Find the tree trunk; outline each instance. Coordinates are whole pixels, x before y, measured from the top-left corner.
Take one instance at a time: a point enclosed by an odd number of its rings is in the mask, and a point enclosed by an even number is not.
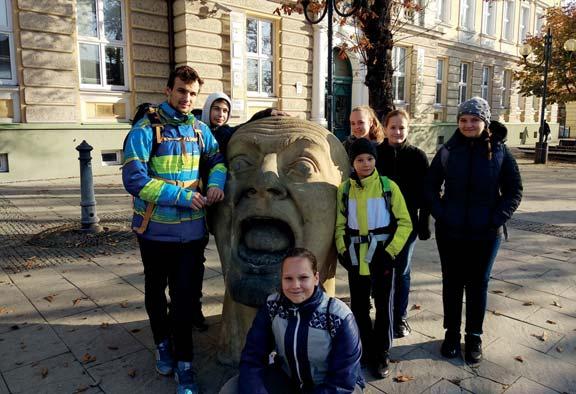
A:
[[[392,78],[393,70],[391,57],[393,45],[393,40],[391,28],[392,10],[392,0],[376,0],[370,8],[371,12],[361,14],[358,18],[364,26],[363,30],[366,37],[372,46],[366,49],[366,72],[365,84],[368,88],[369,92],[369,104],[377,113],[380,119],[393,109]]]

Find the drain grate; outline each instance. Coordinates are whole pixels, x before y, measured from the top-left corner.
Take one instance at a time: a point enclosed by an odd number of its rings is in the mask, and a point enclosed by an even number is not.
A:
[[[536,222],[513,218],[507,222],[507,226],[515,229],[549,235],[562,238],[572,239],[576,239],[576,226],[561,226],[550,224]]]

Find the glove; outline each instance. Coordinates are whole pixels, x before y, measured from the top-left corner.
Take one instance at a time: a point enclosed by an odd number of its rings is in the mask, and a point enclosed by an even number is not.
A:
[[[337,258],[340,264],[349,272],[352,267],[352,265],[349,252],[347,249],[343,254],[338,253]]]

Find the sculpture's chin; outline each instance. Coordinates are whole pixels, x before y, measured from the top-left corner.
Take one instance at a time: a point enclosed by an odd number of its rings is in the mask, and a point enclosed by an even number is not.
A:
[[[268,217],[248,217],[239,224],[237,231],[238,244],[232,246],[231,259],[226,279],[226,283],[232,297],[236,302],[255,307],[262,305],[269,294],[277,290],[280,284],[280,266],[283,259],[289,249],[295,247],[295,233],[287,222],[280,219]]]

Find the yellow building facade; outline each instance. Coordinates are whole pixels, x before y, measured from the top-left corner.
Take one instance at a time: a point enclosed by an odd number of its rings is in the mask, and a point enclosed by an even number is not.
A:
[[[205,81],[197,105],[200,109],[208,93],[223,91],[232,98],[231,123],[240,123],[262,108],[275,107],[322,124],[326,123],[326,90],[327,56],[326,21],[312,26],[301,15],[274,14],[280,1],[258,0],[0,0],[0,183],[78,175],[77,146],[84,139],[93,146],[93,173],[97,174],[118,174],[123,139],[129,128],[129,121],[137,105],[143,102],[161,102],[170,66],[185,64],[194,67]],[[539,31],[544,10],[556,1],[512,0],[487,3],[481,0],[429,0],[421,13],[404,16],[405,23],[395,37],[395,47],[391,54],[395,68],[393,81],[395,105],[409,111],[413,118],[412,141],[430,153],[455,130],[457,103],[473,96],[483,96],[490,102],[494,117],[509,124],[509,145],[530,144],[536,140],[539,118],[538,99],[518,97],[511,74],[518,60],[518,50],[525,35]],[[347,119],[351,106],[367,104],[368,90],[363,84],[365,73],[360,57],[350,52],[348,59],[335,59],[335,125],[341,138],[347,131]],[[334,47],[350,42],[354,28],[335,23]],[[547,114],[554,131],[557,109],[551,105]]]

